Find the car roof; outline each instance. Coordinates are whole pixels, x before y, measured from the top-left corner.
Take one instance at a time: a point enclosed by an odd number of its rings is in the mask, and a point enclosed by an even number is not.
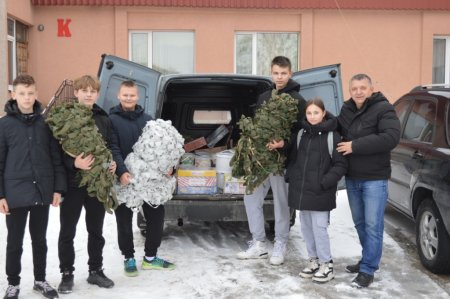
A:
[[[424,93],[437,96],[442,97],[449,99],[450,99],[450,84],[431,84],[427,85],[422,85],[414,87],[408,94],[410,95],[413,94],[421,94],[423,95]]]

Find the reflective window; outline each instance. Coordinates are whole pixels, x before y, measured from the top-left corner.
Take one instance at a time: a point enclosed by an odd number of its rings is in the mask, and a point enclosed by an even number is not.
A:
[[[434,102],[425,100],[416,100],[413,105],[406,124],[403,137],[405,139],[416,141],[427,142],[432,142],[436,116],[436,105]]]
[[[407,115],[408,109],[411,103],[411,101],[405,100],[399,100],[399,101],[395,103],[395,110],[398,117],[403,128],[404,124],[404,120],[406,115]]]
[[[237,74],[271,75],[271,67],[270,63],[273,57],[281,55],[287,57],[291,60],[293,72],[298,71],[299,45],[299,33],[272,33],[238,32],[235,36],[235,70]]]
[[[152,32],[130,32],[130,60],[149,67],[163,74],[194,73],[194,32],[150,31]]]

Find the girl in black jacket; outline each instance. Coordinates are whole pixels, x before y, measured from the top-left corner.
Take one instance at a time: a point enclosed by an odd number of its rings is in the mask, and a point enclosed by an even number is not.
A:
[[[336,132],[337,126],[337,119],[325,110],[323,101],[317,97],[308,101],[306,105],[306,118],[301,121],[301,130],[292,136],[292,142],[288,154],[288,159],[286,175],[286,179],[289,183],[289,206],[300,211],[302,233],[305,240],[309,257],[309,265],[300,273],[300,277],[310,278],[314,281],[324,283],[334,278],[333,265],[330,249],[330,244],[327,229],[329,222],[330,211],[336,207],[336,199],[337,183],[345,173],[347,166],[346,158],[335,150],[337,144],[340,140],[340,135]],[[332,139],[332,148],[329,149],[328,134]]]

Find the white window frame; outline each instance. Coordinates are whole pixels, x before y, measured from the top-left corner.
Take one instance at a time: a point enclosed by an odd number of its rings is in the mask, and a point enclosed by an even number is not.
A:
[[[153,45],[153,33],[156,32],[190,32],[194,33],[194,47],[193,68],[193,72],[195,72],[195,48],[196,44],[195,37],[195,31],[191,30],[130,30],[128,36],[129,40],[128,45],[129,60],[132,61],[132,40],[131,38],[132,34],[137,33],[146,33],[148,36],[147,40],[148,40],[147,48],[148,66],[146,67],[153,68],[153,57],[152,53]]]
[[[17,77],[17,63],[16,44],[16,20],[11,18],[9,18],[7,19],[13,21],[14,27],[13,32],[14,36],[12,36],[7,33],[7,42],[12,42],[13,44],[12,51],[13,61],[12,65],[13,75],[13,79]],[[13,87],[12,84],[8,84],[8,90],[12,90]],[[9,81],[9,69],[8,71],[8,83]],[[9,56],[8,58],[8,65],[9,63]]]
[[[298,42],[300,41],[300,33],[298,32],[283,31],[277,32],[269,32],[263,31],[259,32],[247,31],[236,31],[234,34],[234,72],[236,75],[237,71],[237,63],[236,65],[237,59],[236,47],[237,45],[237,35],[242,35],[246,34],[252,36],[252,75],[256,75],[257,73],[257,35],[260,34],[264,34],[268,33],[273,34],[279,34],[294,33],[298,35],[297,48],[297,55],[300,51],[300,47]],[[300,57],[298,60],[298,64],[296,67],[297,70],[300,70]]]
[[[442,39],[446,41],[445,62],[445,71],[444,76],[445,80],[444,84],[450,84],[450,36],[434,36],[433,40],[438,39]]]

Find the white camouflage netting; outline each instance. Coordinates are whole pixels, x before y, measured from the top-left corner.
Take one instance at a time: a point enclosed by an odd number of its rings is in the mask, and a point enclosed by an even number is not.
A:
[[[126,187],[116,183],[115,187],[119,204],[125,203],[127,207],[137,211],[141,207],[144,201],[153,206],[158,206],[171,199],[176,186],[176,178],[165,175],[174,167],[178,165],[180,157],[185,153],[183,147],[184,139],[172,125],[170,121],[166,121],[158,119],[147,122],[140,137],[133,147],[133,152],[128,155],[124,162],[130,173],[132,178]]]

